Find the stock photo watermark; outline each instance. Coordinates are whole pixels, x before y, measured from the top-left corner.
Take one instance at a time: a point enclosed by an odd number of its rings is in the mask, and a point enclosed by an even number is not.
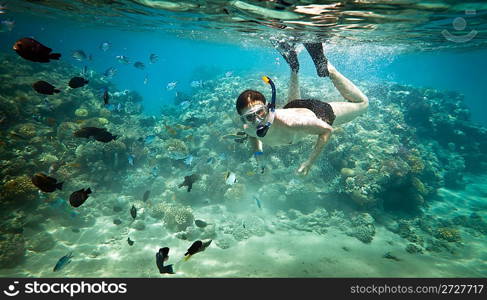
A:
[[[104,281],[91,283],[82,281],[80,282],[40,282],[34,281],[23,284],[19,284],[19,281],[15,281],[8,285],[6,289],[3,290],[3,294],[9,297],[14,297],[21,293],[22,295],[37,294],[64,294],[73,297],[79,294],[123,294],[127,293],[127,283],[108,283]]]
[[[464,43],[468,42],[474,38],[479,33],[475,30],[471,30],[468,34],[463,35],[459,35],[453,34],[449,31],[445,29],[441,32],[444,37],[449,41],[451,41],[457,43]],[[453,27],[456,31],[462,31],[466,29],[467,25],[467,21],[462,17],[458,17],[454,19],[452,23]],[[476,10],[466,10],[465,15],[469,16],[476,15]]]

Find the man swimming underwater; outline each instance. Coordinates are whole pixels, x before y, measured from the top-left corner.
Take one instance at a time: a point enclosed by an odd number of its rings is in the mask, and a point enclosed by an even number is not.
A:
[[[346,123],[367,111],[368,105],[368,98],[349,80],[336,70],[334,66],[328,62],[324,55],[321,43],[304,44],[315,65],[318,76],[323,77],[329,76],[333,84],[347,102],[332,102],[328,103],[313,99],[300,99],[299,82],[298,74],[299,70],[299,64],[295,47],[285,43],[279,43],[277,48],[291,68],[290,86],[288,93],[288,103],[281,109],[275,109],[275,88],[272,80],[265,76],[263,78],[265,82],[270,84],[273,91],[271,104],[267,104],[263,94],[254,90],[246,90],[239,95],[236,102],[236,109],[242,120],[244,130],[248,135],[253,148],[255,157],[258,161],[262,161],[264,143],[272,146],[292,144],[308,135],[317,135],[317,140],[313,150],[308,159],[299,166],[298,174],[307,175],[311,167],[329,140],[333,130],[332,125],[338,125]]]

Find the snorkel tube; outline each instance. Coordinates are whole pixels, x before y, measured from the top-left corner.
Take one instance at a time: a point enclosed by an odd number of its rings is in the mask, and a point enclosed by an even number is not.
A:
[[[273,82],[270,78],[266,76],[262,76],[262,78],[265,83],[270,84],[272,91],[272,95],[271,102],[268,106],[268,113],[265,120],[263,125],[262,123],[257,126],[256,135],[259,137],[264,137],[272,124],[274,120],[275,114],[276,91],[276,90],[275,86]]]

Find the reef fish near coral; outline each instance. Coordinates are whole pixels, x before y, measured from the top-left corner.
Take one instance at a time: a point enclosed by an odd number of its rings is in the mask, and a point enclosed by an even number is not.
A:
[[[103,90],[103,95],[104,105],[108,105],[109,103],[109,97],[108,88],[105,87]]]
[[[234,172],[230,172],[230,171],[226,173],[225,178],[225,183],[228,185],[232,185],[236,183],[237,182],[236,175]]]
[[[141,199],[145,202],[149,199],[150,193],[152,191],[148,190],[143,194],[143,199]]]
[[[128,244],[131,246],[134,244],[134,241],[131,240],[129,236],[127,239]]]
[[[71,258],[73,257],[72,252],[71,252],[66,255],[60,258],[56,264],[53,269],[54,272],[56,272],[62,269],[68,264],[71,262]]]
[[[200,241],[202,240],[198,240],[193,243],[184,255],[185,255],[184,260],[185,261],[189,260],[189,258],[193,255],[197,253],[202,252],[211,244],[212,240],[211,240],[204,242]]]
[[[130,211],[130,213],[133,219],[135,219],[137,215],[137,210],[133,204]]]
[[[155,139],[156,136],[154,135],[148,135],[150,136],[146,136],[144,140],[144,143],[147,145],[151,144]]]
[[[128,157],[128,161],[129,165],[134,166],[134,162],[135,156],[131,154],[129,154]]]
[[[52,85],[45,81],[40,80],[40,81],[35,82],[32,86],[35,91],[41,94],[49,95],[53,95],[55,93],[59,93],[60,91],[61,90],[57,89]]]
[[[156,264],[161,274],[174,274],[172,264],[170,265],[164,266],[164,262],[168,261],[169,256],[168,254],[170,249],[168,247],[164,247],[159,249],[159,250],[156,254]]]
[[[263,208],[261,206],[260,200],[256,197],[254,195],[254,198],[259,209]]]
[[[85,189],[87,190],[83,189],[73,192],[70,196],[69,201],[72,206],[74,207],[78,207],[84,203],[92,192],[90,188]]]
[[[195,219],[195,225],[200,228],[204,228],[209,224],[205,222],[205,221],[197,219],[196,221]]]
[[[184,164],[189,165],[187,166],[191,166],[192,163],[194,158],[192,155],[190,155],[183,160]]]
[[[54,178],[42,173],[35,173],[31,179],[32,183],[42,191],[47,193],[49,192],[53,192],[57,189],[62,190],[62,188],[63,182],[57,182],[57,179]]]
[[[69,84],[68,82],[69,87],[74,88],[78,88],[82,87],[88,83],[89,81],[81,77],[74,77],[70,79]]]
[[[23,38],[14,43],[13,50],[17,52],[21,57],[27,60],[35,62],[50,62],[51,59],[55,60],[59,60],[62,54],[56,53],[51,53],[52,49],[43,45],[39,42],[33,39],[29,38]]]
[[[115,136],[108,132],[105,128],[89,127],[84,127],[74,132],[74,136],[76,137],[87,138],[94,137],[95,140],[103,142],[109,142],[116,139],[117,138],[116,134]]]
[[[189,176],[185,176],[184,179],[183,183],[182,183],[178,186],[179,188],[185,186],[187,186],[188,187],[187,192],[190,192],[192,188],[193,183],[194,183],[199,179],[199,175],[195,174],[193,174]]]

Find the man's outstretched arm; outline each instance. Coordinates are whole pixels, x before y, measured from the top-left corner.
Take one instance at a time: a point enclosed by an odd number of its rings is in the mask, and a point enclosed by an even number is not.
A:
[[[307,124],[295,125],[295,127],[304,132],[308,134],[318,135],[317,140],[312,152],[307,160],[300,165],[298,172],[303,175],[307,175],[311,167],[322,151],[324,147],[328,142],[331,136],[333,129],[329,124],[319,119],[317,119]]]

